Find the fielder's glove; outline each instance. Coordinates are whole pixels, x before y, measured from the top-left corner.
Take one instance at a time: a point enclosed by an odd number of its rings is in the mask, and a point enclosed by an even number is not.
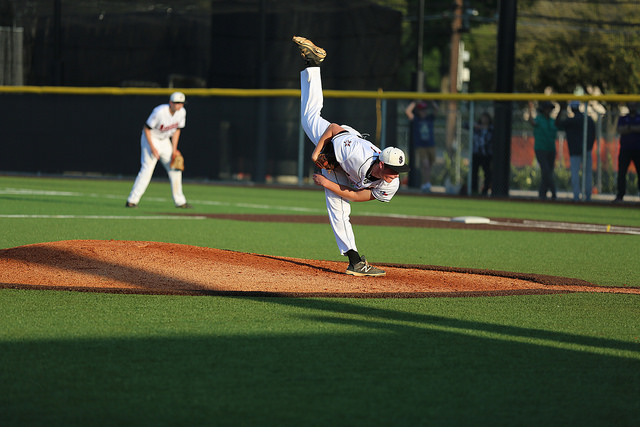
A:
[[[330,171],[336,169],[339,165],[336,158],[335,153],[333,149],[333,145],[329,142],[323,149],[315,162],[316,166],[321,169],[326,169]]]
[[[184,169],[184,158],[180,152],[181,151],[177,151],[175,156],[172,160],[172,161],[170,165],[171,169],[183,171]]]

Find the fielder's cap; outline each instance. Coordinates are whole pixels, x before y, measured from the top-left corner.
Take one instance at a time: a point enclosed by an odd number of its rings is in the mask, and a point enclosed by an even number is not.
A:
[[[571,100],[573,101],[570,101],[569,106],[572,108],[579,108],[580,106],[580,101],[575,100]]]
[[[406,157],[404,153],[401,149],[394,147],[387,147],[381,152],[379,156],[379,160],[387,166],[398,173],[407,172],[411,169],[406,163]]]
[[[180,92],[173,92],[170,97],[170,101],[174,103],[185,103],[186,98],[184,93]]]

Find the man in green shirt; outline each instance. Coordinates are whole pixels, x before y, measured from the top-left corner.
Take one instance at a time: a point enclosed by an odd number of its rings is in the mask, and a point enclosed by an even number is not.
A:
[[[556,154],[556,140],[557,128],[554,120],[550,115],[554,108],[553,104],[548,101],[544,101],[539,105],[538,112],[540,113],[533,117],[533,104],[529,102],[529,123],[534,127],[533,131],[534,135],[534,150],[541,172],[541,180],[539,190],[539,198],[543,200],[547,198],[547,192],[551,190],[551,197],[554,201],[557,198],[554,174],[554,170]]]

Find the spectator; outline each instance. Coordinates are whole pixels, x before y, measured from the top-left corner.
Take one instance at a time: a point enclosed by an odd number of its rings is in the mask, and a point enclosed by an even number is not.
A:
[[[591,199],[592,185],[592,150],[595,140],[595,122],[587,115],[586,157],[586,163],[582,166],[583,158],[584,134],[584,124],[585,116],[580,110],[580,102],[575,100],[570,102],[569,107],[573,113],[573,117],[568,117],[566,113],[566,108],[562,108],[555,122],[557,129],[565,131],[570,156],[571,178],[573,197],[574,201],[579,201],[581,192],[580,170],[583,166],[583,176],[585,179],[585,193],[582,198],[587,201]]]
[[[533,116],[533,103],[529,102],[529,122],[534,128],[534,150],[541,172],[541,180],[539,190],[539,198],[543,200],[547,198],[547,192],[551,191],[552,201],[557,198],[554,174],[554,170],[556,154],[556,147],[555,143],[557,130],[554,121],[551,117],[551,113],[554,108],[553,104],[549,101],[544,101],[539,106],[538,110],[540,114]]]
[[[492,118],[488,112],[484,112],[474,125],[473,140],[472,169],[472,194],[478,194],[479,190],[479,182],[478,177],[479,169],[482,168],[484,174],[484,178],[482,190],[482,195],[486,196],[490,187],[492,178],[491,168],[492,158],[493,129]]]
[[[626,175],[631,162],[633,162],[637,173],[640,173],[640,116],[637,111],[638,107],[638,102],[631,102],[627,104],[629,110],[628,114],[619,118],[617,128],[620,135],[620,148],[618,160],[617,194],[614,202],[622,202],[626,191]],[[638,178],[638,186],[640,192],[640,178]]]
[[[410,136],[413,148],[412,160],[414,171],[420,171],[420,190],[427,193],[431,191],[431,172],[436,158],[434,131],[434,122],[436,114],[439,110],[437,103],[430,101],[422,101],[418,102],[411,102],[404,111],[410,122]]]

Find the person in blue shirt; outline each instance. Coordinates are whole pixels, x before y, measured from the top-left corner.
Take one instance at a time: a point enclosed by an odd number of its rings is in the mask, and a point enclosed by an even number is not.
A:
[[[591,199],[592,185],[592,150],[595,140],[595,123],[592,118],[587,116],[586,160],[586,164],[582,165],[583,161],[584,129],[584,124],[585,116],[580,110],[580,102],[575,100],[568,103],[574,117],[568,117],[566,113],[566,108],[562,105],[560,113],[556,119],[555,124],[559,130],[564,130],[566,134],[566,138],[570,156],[571,180],[574,201],[580,201],[581,187],[580,170],[583,165],[583,173],[585,178],[585,189],[584,200],[588,201]]]
[[[640,173],[640,116],[638,113],[638,102],[631,102],[627,104],[629,110],[628,114],[619,118],[617,128],[620,138],[620,148],[618,160],[617,194],[614,202],[622,202],[626,191],[626,176],[631,162],[633,162],[637,172]],[[638,186],[640,192],[640,179],[638,179]]]
[[[439,110],[438,104],[433,101],[414,101],[409,104],[405,110],[405,113],[410,123],[410,136],[413,148],[413,157],[412,162],[414,170],[420,170],[420,175],[421,191],[427,193],[431,191],[431,173],[436,157],[436,152],[434,132],[434,123],[436,115]]]

